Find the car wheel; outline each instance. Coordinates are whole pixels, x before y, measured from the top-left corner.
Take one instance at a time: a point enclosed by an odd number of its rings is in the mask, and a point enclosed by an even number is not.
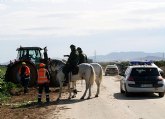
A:
[[[126,91],[125,92],[126,97],[130,97],[130,93]]]
[[[159,92],[159,97],[164,97],[165,93],[163,92]]]
[[[107,76],[107,74],[104,75]]]
[[[122,89],[121,82],[120,83],[120,93],[124,93],[126,92]]]

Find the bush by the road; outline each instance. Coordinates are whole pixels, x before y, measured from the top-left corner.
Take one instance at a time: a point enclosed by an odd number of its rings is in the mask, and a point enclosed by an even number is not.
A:
[[[11,96],[12,94],[18,90],[19,90],[20,86],[10,82],[5,82],[4,80],[4,76],[6,72],[6,67],[2,66],[0,68],[0,101],[4,100]]]

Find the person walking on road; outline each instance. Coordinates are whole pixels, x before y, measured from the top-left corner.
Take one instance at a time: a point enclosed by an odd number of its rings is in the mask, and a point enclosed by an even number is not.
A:
[[[38,103],[41,103],[43,88],[45,90],[46,98],[46,102],[50,102],[49,93],[49,88],[50,76],[48,71],[45,67],[45,64],[44,63],[40,63],[39,65],[38,74],[38,80],[37,80],[39,88],[38,89]]]
[[[26,62],[22,62],[22,65],[19,70],[19,75],[21,79],[21,83],[24,88],[24,94],[28,92],[28,86],[30,79],[30,69],[26,64]]]
[[[87,58],[86,53],[85,55],[80,47],[78,47],[77,50],[79,54],[79,60],[78,64],[85,63],[87,63]]]

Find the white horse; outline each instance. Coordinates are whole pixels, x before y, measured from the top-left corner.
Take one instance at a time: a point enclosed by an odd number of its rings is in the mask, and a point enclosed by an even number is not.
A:
[[[95,97],[99,97],[98,96],[100,92],[100,86],[103,76],[103,70],[101,65],[97,63],[91,63],[92,67],[93,66],[95,72],[96,78],[95,76],[95,81],[97,85],[97,92],[95,96]]]
[[[70,79],[68,86],[69,92],[69,99],[71,99],[71,92],[70,85],[70,81],[75,82],[78,80],[85,80],[86,86],[85,92],[84,93],[82,97],[81,96],[81,100],[82,98],[83,100],[86,95],[88,88],[89,90],[88,100],[91,96],[91,87],[93,84],[95,80],[95,72],[92,65],[85,63],[83,63],[79,65],[78,64],[79,70],[77,75],[72,75],[68,77],[71,77],[71,81]],[[56,76],[57,80],[59,80],[60,85],[60,89],[59,96],[57,100],[58,100],[62,97],[61,96],[63,85],[64,80],[65,82],[65,75],[62,70],[63,66],[64,68],[65,63],[59,60],[52,60],[51,63],[50,68],[49,66],[50,70],[52,70],[57,71],[57,75]],[[71,74],[70,72],[69,75]]]
[[[97,86],[97,91],[95,95],[95,97],[98,97],[100,92],[100,86],[102,81],[103,75],[103,70],[101,65],[97,63],[89,63],[93,66],[95,73],[95,82]],[[73,81],[72,86],[74,90],[75,91],[76,91],[76,82],[74,82]],[[76,97],[77,92],[75,92],[74,93],[73,97]]]

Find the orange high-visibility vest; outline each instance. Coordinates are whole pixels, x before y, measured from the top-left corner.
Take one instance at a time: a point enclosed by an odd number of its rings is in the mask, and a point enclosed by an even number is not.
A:
[[[38,84],[41,84],[49,82],[48,81],[48,79],[46,75],[47,70],[44,68],[40,68],[38,71]]]
[[[30,68],[27,66],[25,66],[25,75],[30,77]],[[19,76],[21,73],[21,68],[23,67],[20,67],[19,70]]]

